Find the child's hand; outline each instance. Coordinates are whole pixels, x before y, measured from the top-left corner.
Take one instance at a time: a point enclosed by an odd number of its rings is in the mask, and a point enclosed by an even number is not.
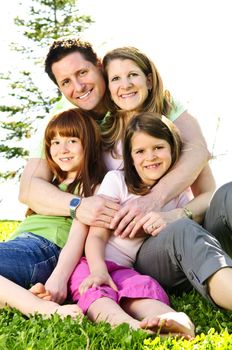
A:
[[[57,303],[62,304],[65,300],[67,296],[67,283],[66,279],[65,281],[62,280],[62,276],[56,276],[54,272],[53,272],[46,282],[45,287],[47,292],[48,291],[49,292],[51,296],[51,300]]]
[[[90,274],[87,278],[83,280],[79,287],[79,291],[80,295],[84,294],[90,287],[95,288],[98,286],[105,284],[105,285],[109,285],[113,290],[118,291],[116,284],[114,282],[108,272],[103,272],[99,273],[94,273]]]
[[[50,301],[52,297],[49,291],[46,290],[45,286],[41,283],[37,283],[28,290],[36,296],[42,299]]]

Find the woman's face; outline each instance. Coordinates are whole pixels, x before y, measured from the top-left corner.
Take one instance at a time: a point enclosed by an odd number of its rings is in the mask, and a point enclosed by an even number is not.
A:
[[[152,87],[152,80],[151,75],[147,76],[142,71],[135,63],[135,62],[129,59],[115,59],[109,62],[107,70],[108,75],[109,87],[111,97],[114,102],[120,109],[128,111],[134,110],[142,106],[148,95],[149,91]]]
[[[131,140],[131,158],[132,156],[134,166],[139,176],[144,183],[150,186],[154,185],[168,170],[172,163],[171,148],[169,144],[166,140],[157,138],[140,131],[136,131],[133,136]]]

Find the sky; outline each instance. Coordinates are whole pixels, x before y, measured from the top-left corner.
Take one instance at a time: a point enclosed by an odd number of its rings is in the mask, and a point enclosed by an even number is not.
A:
[[[90,15],[95,22],[81,37],[91,42],[97,52],[101,56],[110,49],[125,45],[135,46],[144,51],[155,63],[163,79],[165,87],[169,89],[174,96],[186,104],[190,113],[196,117],[201,126],[209,148],[219,160],[214,165],[214,171],[219,183],[224,183],[230,176],[229,169],[221,171],[223,164],[228,162],[228,158],[224,159],[224,154],[232,154],[231,129],[231,93],[232,71],[231,64],[232,60],[231,45],[232,39],[231,0],[145,0],[141,1],[127,0],[78,0],[77,4],[80,14]],[[23,5],[19,5],[20,0],[8,0],[0,13],[1,50],[0,61],[1,72],[11,70],[12,64],[16,70],[20,63],[9,50],[8,42],[20,40],[13,24],[13,17],[17,14],[24,13],[26,6],[33,4],[33,0],[22,0]],[[6,190],[9,194],[9,189],[0,185],[0,200]],[[0,219],[2,209],[0,204]]]

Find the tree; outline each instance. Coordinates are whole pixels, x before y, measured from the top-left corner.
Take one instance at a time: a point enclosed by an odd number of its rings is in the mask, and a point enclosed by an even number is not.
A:
[[[7,94],[2,97],[1,101],[6,101],[4,105],[0,105],[0,111],[2,115],[0,123],[0,127],[4,135],[0,141],[0,156],[9,159],[15,158],[23,160],[27,158],[29,153],[28,149],[28,145],[25,147],[26,142],[37,130],[41,120],[50,112],[54,105],[61,97],[58,90],[51,83],[51,87],[46,87],[41,77],[45,76],[43,69],[44,58],[51,43],[55,40],[61,37],[76,37],[89,26],[93,22],[89,16],[79,15],[79,11],[77,7],[78,0],[31,0],[31,4],[25,14],[26,19],[17,17],[14,20],[24,40],[21,46],[17,43],[11,43],[11,49],[15,51],[21,58],[27,68],[16,72],[9,72],[6,74],[0,74],[0,79],[7,83]],[[9,179],[21,174],[21,167],[17,167],[16,169],[0,173],[0,178]]]

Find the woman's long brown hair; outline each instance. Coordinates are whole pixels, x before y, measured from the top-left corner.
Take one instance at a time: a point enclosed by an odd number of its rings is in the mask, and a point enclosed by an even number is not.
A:
[[[169,91],[164,88],[162,79],[154,63],[150,60],[148,56],[135,47],[129,47],[120,47],[108,52],[103,59],[103,72],[107,86],[105,97],[105,103],[106,107],[109,112],[104,119],[103,123],[101,124],[103,141],[105,150],[110,151],[113,157],[117,157],[117,144],[123,137],[126,126],[125,119],[127,112],[122,110],[113,102],[108,86],[109,83],[108,78],[108,67],[111,61],[116,59],[123,60],[131,60],[140,68],[146,77],[151,76],[152,80],[152,88],[149,92],[148,96],[142,105],[138,107],[134,114],[144,111],[149,112],[153,112],[164,115],[168,118],[170,112],[175,106]]]

